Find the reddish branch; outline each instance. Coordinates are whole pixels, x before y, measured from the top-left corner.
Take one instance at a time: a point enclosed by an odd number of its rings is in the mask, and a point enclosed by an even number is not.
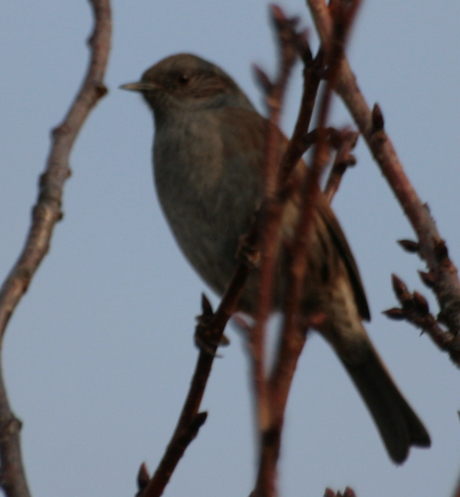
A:
[[[371,152],[399,201],[417,235],[419,243],[419,252],[433,277],[433,289],[440,307],[440,312],[438,319],[447,325],[449,334],[454,338],[460,333],[460,285],[456,268],[448,256],[446,245],[438,232],[434,221],[430,214],[426,205],[422,203],[406,175],[391,141],[384,130],[384,120],[379,107],[375,105],[372,111],[367,104],[357,85],[356,80],[346,59],[344,59],[341,65],[336,91],[341,97],[351,113]],[[331,16],[324,0],[307,0],[311,12],[318,31],[322,40],[328,39],[332,28]]]
[[[292,171],[295,167],[312,142],[311,138],[308,132],[313,111],[317,95],[319,85],[322,79],[324,70],[324,54],[321,48],[316,56],[313,60],[305,32],[299,34],[294,33],[293,36],[298,53],[304,65],[303,76],[303,91],[300,110],[294,130],[293,134],[282,159],[280,167],[280,185],[284,184]]]
[[[190,388],[174,433],[162,459],[150,481],[146,484],[144,466],[142,473],[144,477],[138,495],[144,497],[156,497],[162,494],[175,468],[190,442],[197,433],[197,429],[191,431],[191,426],[196,418],[213,362],[218,344],[221,342],[223,331],[228,320],[236,310],[236,306],[250,270],[257,264],[262,225],[266,230],[265,220],[272,215],[267,213],[270,209],[269,204],[278,202],[273,197],[273,192],[278,192],[277,161],[278,163],[279,137],[276,125],[278,117],[274,116],[270,128],[272,136],[268,138],[267,153],[267,196],[270,200],[264,200],[255,222],[248,235],[242,239],[239,255],[239,263],[232,280],[217,311],[214,315],[206,300],[203,301],[203,313],[200,317],[197,329],[197,342],[202,345]],[[277,95],[274,99],[279,99],[282,94],[289,71],[290,63],[286,62],[293,55],[289,53],[280,72],[283,83],[276,88],[271,87]],[[283,23],[280,17],[283,13],[275,8],[273,12],[274,16],[278,16],[275,22],[281,30]],[[258,69],[259,80],[267,88],[271,84],[266,76]],[[281,102],[274,101],[275,114],[280,112]],[[261,372],[262,358],[255,369]],[[282,36],[286,37],[288,33],[283,31]]]
[[[457,484],[457,486],[452,497],[460,497],[460,479]]]
[[[243,240],[239,252],[239,263],[231,282],[216,312],[213,313],[209,303],[204,296],[202,302],[203,314],[198,318],[197,333],[198,337],[197,342],[203,344],[197,362],[189,391],[173,435],[157,468],[151,479],[146,483],[145,478],[146,468],[142,464],[139,473],[143,477],[138,479],[139,497],[158,497],[162,494],[183,454],[205,420],[205,413],[198,413],[211,370],[217,348],[221,341],[226,324],[236,310],[238,302],[248,276],[257,258],[257,249],[259,237],[258,222],[259,215],[248,234]]]
[[[259,290],[256,315],[256,324],[249,332],[251,356],[253,367],[253,377],[260,445],[259,470],[255,489],[251,495],[259,497],[268,497],[276,494],[276,466],[278,455],[280,432],[274,433],[278,426],[273,425],[273,414],[265,372],[265,328],[272,309],[274,277],[277,253],[279,228],[281,223],[284,203],[281,193],[283,179],[280,167],[282,144],[282,137],[278,128],[287,82],[297,55],[298,38],[295,29],[298,19],[287,19],[279,7],[273,6],[272,12],[280,50],[279,73],[275,83],[265,84],[266,100],[269,112],[269,129],[267,139],[267,148],[265,178],[265,214],[260,227],[262,233]],[[296,164],[285,160],[284,166],[287,171],[292,171]],[[295,148],[289,147],[287,157],[295,160]],[[259,70],[259,80],[267,81],[268,77]],[[307,106],[303,104],[304,112],[311,114]]]
[[[255,490],[252,494],[256,497],[271,497],[276,495],[276,467],[279,455],[285,408],[297,363],[305,341],[305,327],[308,323],[300,323],[298,318],[308,257],[309,245],[317,196],[320,192],[319,180],[326,165],[329,153],[326,124],[329,112],[332,93],[342,58],[347,34],[358,7],[358,2],[348,4],[342,3],[338,4],[334,13],[334,28],[330,40],[324,44],[324,65],[328,67],[327,82],[319,104],[319,112],[316,130],[318,137],[314,151],[312,164],[304,186],[303,205],[294,243],[290,282],[286,295],[287,299],[284,324],[278,349],[275,355],[275,367],[268,381],[269,389],[269,423],[262,432],[262,443],[258,476]],[[306,135],[307,128],[302,129],[303,123],[299,121],[304,117],[303,108],[310,108],[310,102],[302,104],[296,128],[295,139],[299,140]],[[301,145],[293,143],[288,150],[292,158],[299,159],[290,150],[300,150]],[[289,164],[285,158],[282,164],[288,170],[292,170],[296,164]],[[308,97],[308,90],[303,93]],[[317,315],[311,319],[318,319]]]
[[[111,35],[111,20],[109,0],[91,0],[95,18],[94,30],[89,41],[91,57],[87,74],[79,92],[63,122],[52,131],[53,140],[46,168],[40,179],[38,199],[32,213],[32,221],[23,250],[0,290],[0,337],[3,338],[9,319],[26,290],[39,265],[48,251],[54,226],[62,217],[61,208],[64,183],[70,175],[69,156],[74,142],[89,113],[99,100],[107,91],[103,83],[103,78],[108,59]],[[19,437],[20,423],[10,409],[2,376],[0,379],[0,456],[1,460],[0,483],[7,496],[24,497],[29,496],[21,455]]]
[[[403,281],[394,274],[392,280],[393,288],[397,298],[401,304],[401,308],[393,308],[383,312],[389,319],[400,320],[405,320],[427,333],[440,350],[449,353],[451,360],[460,368],[460,335],[456,336],[450,333],[446,333],[435,318],[429,311],[428,301],[417,291],[410,293]],[[425,282],[428,281],[427,276],[422,276]],[[420,273],[425,275],[428,273]]]
[[[279,224],[283,201],[285,201],[284,187],[288,174],[305,150],[307,141],[306,135],[320,78],[321,56],[308,66],[305,73],[310,79],[309,86],[305,85],[303,103],[301,111],[302,123],[296,127],[297,139],[289,148],[283,160],[282,175],[278,173],[280,138],[277,128],[284,90],[295,53],[301,46],[302,35],[294,34],[295,19],[286,19],[280,10],[275,7],[273,13],[281,44],[281,66],[278,81],[273,86],[265,74],[258,70],[259,79],[270,95],[271,116],[267,144],[266,193],[264,201],[249,235],[244,238],[240,253],[240,262],[229,287],[215,315],[207,302],[203,299],[203,313],[200,317],[197,329],[197,342],[203,344],[197,363],[189,392],[174,433],[162,459],[151,479],[146,482],[146,468],[141,466],[138,496],[147,497],[161,496],[178,462],[204,422],[207,415],[198,412],[215,355],[217,347],[221,341],[226,323],[236,309],[236,305],[249,272],[258,259],[259,245],[263,245],[262,273],[267,275],[267,283],[260,286],[266,290],[261,297],[258,328],[251,331],[251,342],[254,359],[254,371],[256,396],[259,400],[259,406],[263,406],[266,387],[263,354],[264,326],[271,308],[271,275],[274,262],[275,233]],[[259,408],[259,425],[264,429],[269,418],[264,413],[266,407]],[[274,470],[268,480],[274,489]],[[269,435],[265,429],[262,437],[266,440]],[[307,58],[304,45],[302,54]],[[276,462],[277,456],[272,461]]]
[[[286,86],[297,55],[296,51],[295,26],[297,19],[288,19],[278,7],[272,5],[272,14],[280,50],[279,73],[275,83],[265,83],[266,99],[269,115],[265,171],[265,196],[262,210],[265,214],[260,221],[261,243],[261,256],[258,298],[256,316],[256,323],[250,333],[250,346],[253,369],[253,379],[256,405],[258,416],[257,423],[261,436],[268,429],[270,421],[270,417],[265,377],[265,327],[272,309],[273,277],[276,260],[279,228],[281,221],[283,205],[279,194],[280,186],[279,179],[280,155],[282,136],[279,131],[279,124]],[[268,77],[259,69],[256,70],[260,81],[268,81]]]
[[[337,492],[332,491],[331,489],[327,488],[325,492],[324,497],[356,497],[355,493],[350,487],[346,487],[345,491],[343,493],[339,491]]]
[[[360,134],[346,129],[342,131],[333,131],[330,140],[333,146],[337,149],[333,165],[324,191],[325,196],[329,203],[331,202],[333,197],[336,193],[340,185],[341,180],[347,168],[356,164],[356,159],[350,152],[356,145],[359,135]]]
[[[173,472],[188,446],[198,433],[199,429],[206,420],[206,413],[198,413],[218,346],[221,340],[225,326],[234,312],[251,267],[246,259],[239,263],[232,280],[221,302],[217,311],[213,314],[209,303],[203,295],[202,303],[203,313],[198,319],[197,333],[205,337],[207,347],[202,347],[197,362],[189,391],[173,435],[155,472],[147,485],[143,479],[144,488],[139,488],[138,496],[143,497],[158,497],[162,494],[171,477]],[[142,473],[145,477],[145,467],[141,465]]]
[[[193,439],[202,423],[194,425],[197,416],[204,416],[198,412],[205,389],[217,348],[221,341],[226,324],[235,311],[241,293],[250,271],[258,258],[258,248],[262,234],[261,230],[262,220],[266,219],[269,201],[264,201],[255,222],[247,236],[242,239],[238,257],[240,261],[229,286],[215,314],[213,314],[207,299],[203,299],[203,313],[200,317],[197,329],[197,343],[202,345],[190,388],[174,433],[162,459],[150,481],[137,494],[142,497],[156,497],[162,494],[174,470],[189,444]],[[276,164],[278,152],[275,144],[271,141],[267,147],[267,164]],[[271,166],[267,166],[268,181],[267,192],[276,189],[277,177],[270,170]],[[258,74],[264,85],[269,85],[268,79],[259,69]],[[273,131],[276,127],[270,126],[273,135],[269,140],[279,140]],[[274,8],[274,16],[282,13]],[[275,24],[280,21],[275,19]]]

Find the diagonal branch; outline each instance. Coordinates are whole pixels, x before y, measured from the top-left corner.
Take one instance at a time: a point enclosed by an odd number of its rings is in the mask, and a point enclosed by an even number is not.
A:
[[[458,335],[460,331],[460,284],[456,267],[448,256],[446,244],[440,235],[426,205],[420,199],[405,173],[390,139],[384,130],[384,120],[379,107],[375,105],[372,111],[367,104],[358,86],[347,60],[345,58],[341,65],[339,78],[336,90],[351,113],[372,154],[395,194],[418,237],[420,245],[419,253],[433,275],[433,288],[441,310],[439,318],[446,324],[453,335]],[[324,0],[306,0],[308,4],[321,39],[326,40],[331,32],[332,20]]]
[[[239,299],[250,270],[250,264],[243,259],[239,264],[221,302],[217,311],[213,313],[209,303],[204,296],[202,301],[203,315],[199,317],[199,323],[197,327],[197,333],[207,334],[206,347],[201,348],[195,368],[190,387],[174,432],[162,458],[149,482],[144,484],[137,495],[141,497],[158,497],[162,495],[176,467],[188,446],[195,436],[206,419],[206,413],[198,413],[211,370],[217,348],[223,335],[224,328],[231,316],[235,311]],[[257,229],[253,228],[251,242],[255,243]]]

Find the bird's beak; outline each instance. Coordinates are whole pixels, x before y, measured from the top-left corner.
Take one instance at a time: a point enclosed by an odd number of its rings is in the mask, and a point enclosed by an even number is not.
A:
[[[141,82],[137,82],[125,84],[120,86],[119,88],[122,89],[132,91],[142,92],[146,91],[150,91],[158,89],[158,86],[151,82],[139,81]]]

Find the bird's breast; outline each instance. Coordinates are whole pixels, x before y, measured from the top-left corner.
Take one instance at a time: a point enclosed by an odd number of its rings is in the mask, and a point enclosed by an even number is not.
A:
[[[236,253],[240,236],[248,230],[250,222],[259,201],[259,186],[253,186],[261,180],[251,177],[251,173],[235,170],[239,167],[244,167],[244,158],[238,164],[230,163],[225,154],[225,139],[220,132],[218,124],[208,117],[199,116],[193,119],[182,119],[177,122],[163,125],[156,130],[154,145],[154,176],[159,199],[169,224],[180,247],[191,263],[200,274],[219,294],[225,289],[236,265]]]

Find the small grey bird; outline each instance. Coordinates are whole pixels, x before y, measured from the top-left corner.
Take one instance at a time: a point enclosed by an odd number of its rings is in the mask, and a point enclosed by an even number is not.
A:
[[[163,210],[175,237],[184,254],[203,279],[220,295],[224,292],[238,263],[235,257],[240,237],[247,233],[263,195],[263,162],[268,121],[259,114],[239,87],[225,72],[215,65],[191,54],[178,54],[166,58],[147,70],[139,82],[127,84],[120,88],[140,92],[153,112],[155,124],[153,155],[155,184]],[[391,459],[400,464],[407,458],[410,446],[430,447],[430,437],[422,423],[397,388],[375,350],[361,322],[370,319],[367,301],[355,261],[338,221],[324,197],[320,196],[317,202],[301,307],[304,317],[321,312],[327,317],[318,329],[332,346],[354,382],[374,419]],[[293,239],[301,202],[300,188],[286,204],[278,239],[278,265],[275,284],[274,308],[282,310],[283,292],[287,285],[289,246]],[[253,315],[257,299],[258,270],[254,269],[248,280],[239,303],[240,310]],[[309,172],[301,160],[293,173],[301,183]],[[284,148],[288,140],[283,136],[281,141]]]

